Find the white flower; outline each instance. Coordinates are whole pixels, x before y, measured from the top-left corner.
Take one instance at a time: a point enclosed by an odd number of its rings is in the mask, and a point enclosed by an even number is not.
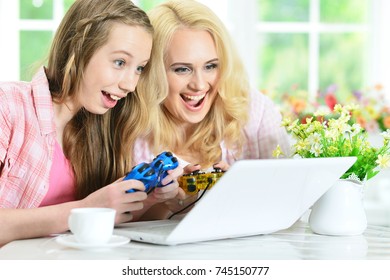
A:
[[[339,131],[335,129],[328,129],[330,130],[326,130],[325,133],[325,137],[328,138],[329,138],[335,141],[338,137],[339,135]]]
[[[318,143],[317,143],[313,145],[312,144],[310,151],[314,156],[315,154],[315,157],[317,157],[323,152],[322,147],[322,145]]]
[[[390,156],[387,154],[383,154],[385,155],[378,155],[378,157],[376,161],[375,161],[381,169],[382,168],[386,168],[390,166]]]
[[[361,124],[354,123],[351,128],[351,137],[353,137],[358,134],[359,134],[362,129],[363,128],[359,125]]]
[[[309,141],[310,145],[319,144],[321,140],[321,135],[318,133],[316,132],[308,136],[307,140]]]

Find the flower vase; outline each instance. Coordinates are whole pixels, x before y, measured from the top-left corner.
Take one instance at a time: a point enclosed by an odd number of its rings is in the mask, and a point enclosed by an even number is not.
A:
[[[326,235],[336,235],[341,236],[362,234],[367,227],[367,220],[363,200],[363,183],[354,180],[340,179],[313,205],[309,218],[309,225],[314,233]]]

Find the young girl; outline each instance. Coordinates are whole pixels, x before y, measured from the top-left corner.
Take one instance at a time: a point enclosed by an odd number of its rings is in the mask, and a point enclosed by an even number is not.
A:
[[[177,181],[168,184],[181,172],[179,168],[165,178],[166,187],[160,188],[148,197],[144,191],[125,193],[129,189],[145,190],[143,184],[136,180],[123,181],[120,177],[124,176],[135,163],[131,160],[134,140],[147,128],[148,120],[147,112],[153,110],[146,105],[153,101],[152,96],[140,96],[134,92],[139,78],[150,57],[153,29],[146,14],[127,0],[78,0],[71,7],[62,21],[54,38],[47,67],[42,67],[30,83],[22,82],[0,83],[0,245],[16,239],[31,238],[66,231],[68,227],[67,221],[70,210],[76,207],[110,207],[116,209],[116,224],[136,219],[143,213],[142,207],[177,195]]]

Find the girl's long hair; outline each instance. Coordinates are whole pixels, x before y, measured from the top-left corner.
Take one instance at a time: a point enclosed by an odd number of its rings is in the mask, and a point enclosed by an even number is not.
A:
[[[148,100],[147,96],[140,96],[136,93],[129,93],[127,97],[119,101],[115,107],[103,115],[92,114],[82,108],[65,127],[63,141],[64,153],[71,162],[76,176],[76,199],[82,199],[92,192],[114,181],[130,170],[133,164],[131,160],[134,142],[137,137],[146,132],[149,122],[147,105],[154,99]],[[153,34],[153,28],[146,14],[129,0],[78,0],[71,7],[66,14],[59,27],[54,38],[50,53],[46,71],[52,96],[54,102],[60,103],[69,98],[73,98],[79,88],[85,69],[94,53],[107,42],[109,34],[113,24],[118,22],[133,26],[142,26],[148,33]]]

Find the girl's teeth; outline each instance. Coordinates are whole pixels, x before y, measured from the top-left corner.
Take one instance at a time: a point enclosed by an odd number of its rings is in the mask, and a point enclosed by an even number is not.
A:
[[[110,97],[114,100],[120,100],[121,98],[117,96],[110,94]]]

